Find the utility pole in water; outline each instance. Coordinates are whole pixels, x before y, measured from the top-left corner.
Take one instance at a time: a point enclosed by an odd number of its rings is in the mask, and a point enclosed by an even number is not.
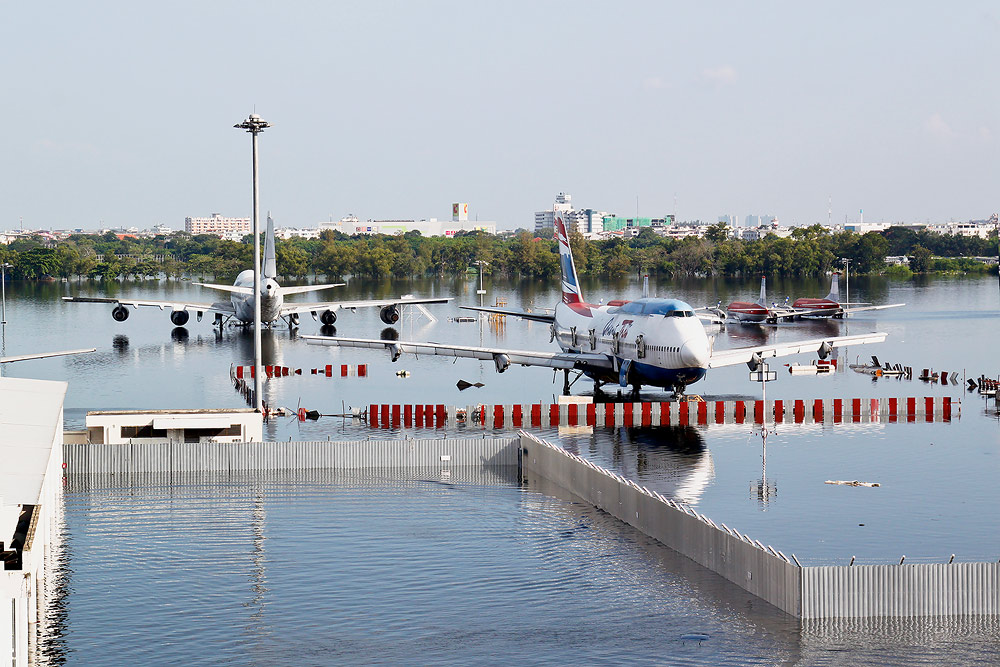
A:
[[[256,412],[263,412],[262,390],[261,341],[261,272],[259,220],[258,161],[257,138],[258,134],[271,125],[255,114],[251,114],[248,119],[233,126],[238,129],[243,129],[252,134],[252,192],[253,204],[252,211],[254,278],[254,383],[255,408]]]

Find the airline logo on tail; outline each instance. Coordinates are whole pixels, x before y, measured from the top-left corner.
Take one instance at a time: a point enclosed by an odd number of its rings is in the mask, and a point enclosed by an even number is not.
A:
[[[582,301],[576,272],[566,228],[562,218],[557,216],[554,220],[555,235],[559,245],[560,261],[562,277],[562,302],[568,304],[581,303]]]

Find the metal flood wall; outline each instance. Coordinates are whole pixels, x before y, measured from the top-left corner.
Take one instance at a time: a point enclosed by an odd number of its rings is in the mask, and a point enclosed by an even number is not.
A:
[[[993,615],[1000,613],[1000,563],[974,562],[968,563],[915,564],[863,566],[823,566],[802,568],[802,617],[811,619],[826,618],[895,617]]]
[[[370,469],[484,466],[518,466],[518,448],[517,438],[492,438],[291,442],[189,443],[63,444],[63,451],[66,474],[79,474],[155,472],[294,470],[321,468],[344,469]]]
[[[801,609],[801,569],[752,542],[749,537],[738,537],[717,527],[707,518],[696,515],[659,495],[564,450],[522,432],[520,439],[523,477],[535,474],[552,482],[639,530],[789,614],[799,616]]]

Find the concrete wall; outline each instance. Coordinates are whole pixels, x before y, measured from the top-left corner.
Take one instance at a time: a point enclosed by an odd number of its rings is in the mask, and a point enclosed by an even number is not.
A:
[[[350,469],[377,469],[407,467],[518,466],[518,448],[516,438],[497,438],[294,442],[205,443],[77,444],[63,444],[67,474],[217,471],[297,470],[319,468]]]
[[[538,475],[547,479],[720,575],[744,589],[790,614],[798,616],[801,608],[801,569],[744,536],[719,528],[709,519],[571,453],[542,441],[522,432],[520,442],[522,450],[522,476]]]

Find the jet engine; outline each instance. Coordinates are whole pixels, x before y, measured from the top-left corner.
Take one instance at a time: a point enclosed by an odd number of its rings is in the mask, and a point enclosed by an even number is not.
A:
[[[493,359],[498,373],[502,373],[509,368],[510,364],[510,359],[508,355],[503,353],[493,354]]]
[[[183,326],[188,322],[189,318],[189,313],[185,310],[179,310],[171,312],[170,317],[171,322],[176,326]]]
[[[385,324],[392,325],[399,321],[399,311],[396,305],[388,305],[381,308],[380,313],[380,318]]]
[[[119,322],[123,322],[128,319],[130,313],[127,308],[121,305],[117,305],[112,311],[112,316],[115,321]]]
[[[320,319],[323,325],[330,326],[334,325],[337,319],[336,311],[330,310],[326,310],[321,314]]]

